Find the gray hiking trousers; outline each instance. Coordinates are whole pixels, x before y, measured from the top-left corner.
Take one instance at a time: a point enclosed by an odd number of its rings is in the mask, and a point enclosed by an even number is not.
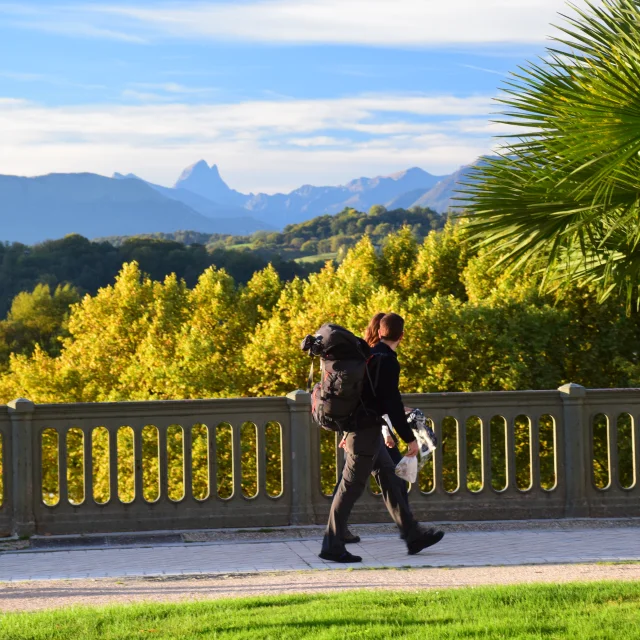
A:
[[[346,550],[343,540],[352,508],[365,489],[369,476],[373,474],[382,491],[382,495],[386,508],[401,532],[402,538],[409,542],[420,536],[421,531],[410,509],[403,487],[403,481],[395,475],[395,464],[389,455],[379,427],[347,433],[345,452],[345,464],[341,480],[333,499],[321,551],[334,554],[341,554]]]

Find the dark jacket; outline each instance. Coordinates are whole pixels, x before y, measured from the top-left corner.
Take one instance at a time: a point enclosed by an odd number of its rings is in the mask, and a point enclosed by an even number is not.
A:
[[[375,386],[375,397],[372,392],[370,383],[366,380],[363,391],[363,401],[366,407],[373,409],[380,415],[388,414],[393,427],[404,441],[408,443],[414,441],[415,437],[406,420],[405,411],[399,388],[400,366],[395,352],[385,344],[380,342],[371,349],[371,359],[369,365],[370,376]]]

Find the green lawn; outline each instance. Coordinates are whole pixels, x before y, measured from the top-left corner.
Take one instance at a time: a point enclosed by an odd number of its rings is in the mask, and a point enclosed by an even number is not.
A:
[[[332,260],[338,256],[337,251],[332,253],[327,253],[311,255],[298,258],[295,261],[299,263],[306,263],[322,261]]]
[[[227,249],[254,249],[254,245],[251,241],[247,243],[243,243],[230,245],[226,246]]]
[[[98,638],[105,640],[141,638],[184,639],[215,638],[288,639],[307,638],[333,640],[339,638],[413,638],[422,640],[438,638],[524,638],[615,639],[640,638],[640,583],[609,583],[522,586],[417,592],[350,592],[328,595],[269,597],[175,605],[131,605],[96,609],[82,608],[26,614],[6,614],[0,618],[0,638],[15,640],[64,639],[81,640]]]

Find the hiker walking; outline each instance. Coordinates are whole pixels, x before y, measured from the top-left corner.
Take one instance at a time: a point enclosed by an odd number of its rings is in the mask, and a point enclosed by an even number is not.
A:
[[[404,456],[399,450],[397,439],[392,428],[392,423],[387,412],[383,413],[382,434],[389,456],[396,466]],[[373,348],[380,343],[380,322],[386,313],[377,313],[371,320],[365,331],[364,339],[370,348]],[[360,536],[353,534],[346,526],[343,537],[343,541],[347,544],[357,543],[360,542]],[[400,483],[404,499],[408,502],[408,489],[407,482],[401,480]],[[342,470],[333,491],[332,496],[335,496],[341,483],[342,477]],[[346,445],[345,435],[339,445],[343,450]]]
[[[395,475],[395,465],[390,457],[382,436],[382,415],[387,414],[399,435],[408,445],[407,457],[416,456],[419,448],[406,419],[399,388],[400,367],[395,352],[404,335],[404,320],[394,313],[374,317],[369,328],[378,323],[379,341],[372,350],[365,341],[336,325],[324,325],[315,336],[307,336],[302,348],[322,357],[322,381],[313,389],[312,408],[315,420],[327,429],[344,432],[345,463],[341,480],[333,499],[320,555],[323,559],[343,563],[361,562],[362,558],[347,551],[345,545],[348,518],[355,503],[364,491],[369,475],[373,474],[380,487],[386,508],[399,529],[410,556],[442,540],[444,533],[431,528],[424,530],[414,518],[402,489],[402,480]]]
[[[397,465],[403,457],[402,453],[399,451],[397,439],[394,433],[393,425],[398,424],[407,425],[406,414],[404,420],[400,420],[400,415],[397,411],[398,407],[397,403],[389,403],[396,408],[395,424],[384,406],[378,409],[383,411],[382,435],[389,454],[393,462]],[[378,346],[381,342],[380,333],[380,325],[382,320],[387,314],[383,313],[377,313],[370,322],[365,331],[364,339],[372,350],[371,355],[387,355],[386,350]],[[390,384],[384,385],[384,388],[376,392],[376,396],[385,404],[386,395],[384,390],[398,386],[399,378],[399,364],[398,366],[398,380]],[[405,497],[408,499],[407,485],[404,481],[402,485]],[[405,430],[405,435],[409,433],[414,440],[414,436],[410,432]],[[402,411],[409,412],[404,407],[402,405]],[[394,317],[397,314],[388,314]],[[397,358],[394,350],[393,356]],[[401,320],[400,316],[396,316]]]

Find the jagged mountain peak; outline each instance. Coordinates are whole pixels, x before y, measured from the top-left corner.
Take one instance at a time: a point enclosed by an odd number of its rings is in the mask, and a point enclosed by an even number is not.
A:
[[[215,215],[215,207],[235,208],[236,214],[246,211],[267,224],[283,227],[288,224],[301,222],[318,215],[334,214],[346,207],[352,207],[365,212],[376,203],[391,207],[429,206],[440,212],[446,211],[451,201],[451,192],[464,168],[450,175],[436,176],[416,166],[394,173],[372,177],[361,177],[339,186],[317,186],[305,184],[288,193],[264,194],[244,194],[230,188],[221,176],[218,166],[202,159],[186,168],[172,189],[153,186],[169,197],[180,200],[209,216]],[[202,202],[203,198],[210,202],[208,207]]]
[[[187,190],[219,203],[237,206],[243,206],[248,196],[241,194],[236,191],[231,189],[222,178],[217,165],[213,163],[210,167],[205,160],[200,160],[184,170],[175,184],[174,188]]]
[[[413,190],[420,188],[429,188],[435,185],[443,176],[435,176],[417,167],[413,167],[406,170],[387,175],[381,175],[371,178],[365,177],[361,177],[351,181],[345,185],[348,190],[355,191],[372,191],[376,189],[381,189],[384,191],[394,192],[399,189],[406,191]]]
[[[408,169],[385,176],[394,180],[401,180],[408,177],[412,178],[419,177],[431,177],[431,174],[418,167],[412,167]]]
[[[142,180],[138,176],[132,173],[124,174],[118,172],[114,172],[113,176],[112,174],[112,179],[120,179],[118,180],[127,179],[131,179]]]
[[[223,182],[220,176],[217,165],[213,164],[211,168],[205,160],[202,159],[183,170],[174,187],[178,189],[183,182],[191,180],[219,180]]]

